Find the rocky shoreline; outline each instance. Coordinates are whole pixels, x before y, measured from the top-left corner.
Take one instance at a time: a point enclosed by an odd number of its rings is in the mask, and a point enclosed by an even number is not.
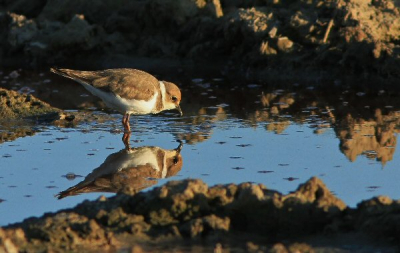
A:
[[[107,198],[101,197],[95,201],[86,201],[71,209],[64,210],[38,218],[32,218],[0,229],[0,250],[7,252],[82,251],[87,250],[94,251],[99,250],[106,251],[126,249],[138,250],[150,245],[162,245],[166,243],[170,245],[168,252],[185,246],[198,244],[211,248],[230,249],[237,248],[249,252],[312,252],[319,247],[324,247],[324,243],[313,246],[312,237],[324,238],[325,244],[330,246],[331,252],[345,251],[346,236],[351,252],[368,252],[378,245],[383,252],[395,252],[399,245],[399,220],[400,202],[381,196],[360,202],[356,208],[350,208],[338,198],[333,195],[320,179],[313,177],[298,187],[296,191],[285,195],[261,185],[248,183],[221,185],[210,187],[200,180],[190,180],[172,181],[145,193],[141,192],[133,196],[123,195]],[[293,243],[300,240],[310,243]],[[337,248],[331,246],[336,242]]]
[[[241,75],[262,77],[277,73],[301,73],[307,70],[314,75],[339,76],[344,74],[368,77],[376,75],[390,79],[399,78],[400,48],[400,15],[398,2],[391,0],[280,1],[264,0],[247,1],[233,0],[190,0],[102,1],[72,0],[38,1],[18,0],[16,1],[3,1],[0,5],[0,35],[2,39],[0,45],[0,66],[10,66],[45,67],[53,65],[62,66],[79,66],[87,68],[130,67],[146,65],[140,58],[165,59],[180,62],[184,65],[188,63],[198,67],[203,62],[218,62],[223,72],[228,72],[232,69],[240,70]]]

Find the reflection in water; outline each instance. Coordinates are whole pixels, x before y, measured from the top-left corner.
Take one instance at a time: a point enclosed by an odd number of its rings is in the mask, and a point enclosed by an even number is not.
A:
[[[231,127],[226,125],[231,123],[233,127],[247,125],[255,128],[260,125],[270,132],[282,135],[293,124],[305,125],[313,129],[315,134],[322,134],[328,129],[333,129],[340,142],[339,149],[350,161],[355,161],[358,156],[362,156],[379,161],[384,164],[393,159],[397,142],[397,134],[400,128],[400,111],[399,88],[375,83],[371,86],[353,83],[349,86],[340,82],[326,83],[315,86],[299,83],[292,83],[256,85],[243,83],[234,80],[228,81],[220,79],[199,79],[193,80],[177,80],[186,99],[182,103],[186,117],[178,119],[168,116],[168,132],[172,132],[177,139],[183,140],[190,144],[196,144],[210,139],[216,127]],[[88,94],[83,88],[44,74],[38,75],[30,75],[24,74],[25,78],[21,77],[5,83],[4,87],[19,90],[23,87],[30,87],[26,91],[57,107],[65,109],[88,108],[101,109],[105,106]],[[12,139],[3,130],[0,134],[0,139]],[[0,127],[9,132],[14,131],[0,122]],[[15,137],[23,135],[18,127]]]
[[[194,94],[184,94],[191,99],[190,104],[183,104],[187,113],[195,116],[184,119],[184,124],[190,125],[191,129],[186,133],[176,133],[177,138],[182,139],[191,144],[208,140],[212,134],[217,122],[235,118],[242,123],[255,128],[259,125],[264,126],[267,131],[282,135],[288,127],[293,124],[306,125],[314,130],[314,134],[322,134],[327,129],[333,128],[340,142],[339,147],[340,151],[352,162],[360,155],[380,162],[384,165],[393,159],[397,142],[397,134],[400,128],[400,108],[398,96],[389,95],[382,91],[360,92],[356,90],[345,90],[341,87],[335,87],[327,91],[311,87],[304,87],[296,86],[285,90],[281,89],[269,90],[252,89],[237,93],[231,91],[228,96],[224,89],[218,90],[214,88],[215,97],[209,105],[202,97],[196,97],[196,91],[190,91]],[[246,94],[245,98],[240,94]]]
[[[59,199],[84,193],[99,192],[116,192],[129,194],[133,194],[157,183],[157,179],[170,177],[175,175],[181,170],[183,163],[182,157],[180,152],[184,144],[181,143],[176,149],[168,150],[153,146],[147,146],[135,148],[131,148],[127,147],[118,152],[112,154],[107,157],[104,163],[90,173],[83,181],[72,187],[55,195]]]
[[[342,123],[344,127],[336,129],[337,134],[340,141],[340,149],[350,161],[355,161],[358,155],[364,155],[369,158],[378,160],[384,165],[393,159],[397,142],[397,136],[399,123],[399,115],[396,113],[382,117],[381,110],[377,109],[375,113],[375,119],[366,120],[354,119],[350,116],[344,120]]]
[[[188,118],[184,123],[190,126],[197,126],[196,130],[192,127],[190,131],[178,133],[176,137],[181,140],[185,140],[189,144],[193,144],[209,140],[212,134],[213,124],[217,122],[226,120],[228,117],[226,112],[223,107],[219,106],[211,109],[214,111],[212,114],[204,108],[200,108],[193,117]]]

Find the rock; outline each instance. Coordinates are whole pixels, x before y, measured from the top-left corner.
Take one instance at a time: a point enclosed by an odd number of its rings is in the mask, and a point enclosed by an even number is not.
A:
[[[398,242],[399,238],[400,230],[400,216],[398,215],[400,211],[400,201],[394,201],[389,198],[385,196],[379,196],[373,198],[369,200],[363,201],[357,205],[357,209],[354,215],[356,229],[362,230],[368,234],[376,235],[380,238],[385,238],[390,240],[394,242]]]
[[[14,244],[10,239],[6,238],[3,242],[3,250],[4,248],[5,252],[10,253],[18,253],[19,251],[18,252],[18,247],[15,245]]]
[[[262,42],[260,47],[260,51],[261,55],[267,55],[265,56],[271,55],[275,55],[277,54],[277,50],[269,46],[269,42]]]
[[[286,37],[279,37],[277,41],[277,46],[279,50],[286,53],[291,51],[293,47],[293,42]]]
[[[221,5],[220,0],[212,0],[207,2],[208,5],[211,13],[213,13],[213,17],[214,16],[218,18],[219,18],[223,16],[223,11]]]
[[[386,64],[382,65],[377,62],[386,61],[381,58],[392,58],[387,62],[399,61],[398,55],[393,58],[392,57],[396,50],[400,45],[392,43],[393,39],[400,37],[400,15],[398,9],[394,11],[389,11],[383,14],[386,4],[376,4],[380,1],[376,1],[374,5],[369,5],[366,1],[352,0],[346,6],[346,11],[342,14],[345,18],[340,21],[344,26],[339,32],[340,36],[349,44],[345,49],[344,56],[341,63],[347,66],[355,64],[361,68],[365,67],[365,62],[374,62],[373,57],[380,60],[373,64],[375,68],[380,69],[385,72],[392,72],[393,68]],[[393,1],[384,1],[388,3]]]
[[[280,243],[276,243],[276,245],[275,243],[269,252],[272,253],[287,253],[289,252],[284,245]]]
[[[15,70],[13,71],[9,74],[9,77],[14,79],[19,77],[21,75],[18,73],[19,72]]]
[[[53,50],[66,49],[70,48],[79,47],[84,49],[89,50],[96,46],[99,42],[94,34],[95,27],[90,25],[85,19],[84,15],[75,15],[66,25],[59,30],[53,33],[51,37],[50,42]]]
[[[10,15],[11,19],[11,21],[7,40],[9,44],[13,47],[17,49],[24,46],[27,43],[34,39],[35,36],[37,35],[38,29],[35,21],[28,19],[24,16],[11,13]]]
[[[100,24],[104,24],[105,21],[112,12],[128,6],[129,8],[129,3],[126,3],[126,1],[120,1],[106,0],[102,1],[90,0],[70,0],[66,1],[60,0],[47,1],[47,2],[42,11],[37,18],[40,20],[56,21],[60,22],[65,23],[69,22],[75,15],[80,14],[85,16],[89,20],[93,23]]]
[[[45,0],[29,1],[31,0],[6,0],[2,2],[4,2],[5,8],[11,12],[26,16],[30,18],[35,17],[41,12],[47,1]]]
[[[182,234],[187,235],[188,235],[192,238],[199,237],[203,237],[205,236],[212,231],[214,233],[218,231],[228,232],[229,230],[229,225],[230,223],[229,218],[225,217],[224,219],[216,216],[215,215],[211,215],[205,217],[201,219],[200,218],[192,220],[182,225],[180,230]]]
[[[230,14],[229,19],[230,19],[229,26],[225,27],[225,33],[227,34],[233,32],[238,29],[244,36],[249,36],[248,40],[249,39],[255,37],[253,36],[259,37],[263,37],[267,33],[268,23],[272,16],[272,13],[268,13],[266,8],[253,8],[249,9],[239,9],[234,13]],[[232,26],[236,24],[236,27]]]
[[[301,184],[298,188],[295,193],[286,195],[284,199],[291,199],[293,195],[297,201],[301,201],[303,203],[307,203],[307,202],[315,204],[318,208],[322,208],[324,211],[331,212],[337,212],[342,211],[346,208],[346,204],[342,201],[333,195],[320,179],[313,177],[308,181],[304,184]]]
[[[270,38],[275,38],[277,34],[278,29],[276,28],[278,27],[273,27],[269,32],[268,34]]]

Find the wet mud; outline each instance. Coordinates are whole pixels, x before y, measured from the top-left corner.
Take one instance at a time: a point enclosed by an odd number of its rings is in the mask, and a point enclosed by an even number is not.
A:
[[[210,187],[200,180],[192,180],[172,181],[147,193],[139,193],[132,196],[126,195],[119,195],[107,199],[102,197],[95,201],[86,201],[72,209],[64,210],[38,218],[31,218],[19,223],[0,229],[0,249],[7,252],[23,251],[28,252],[48,251],[119,250],[125,249],[144,250],[149,247],[169,252],[179,249],[195,248],[199,244],[204,249],[213,249],[225,251],[272,252],[312,252],[330,245],[332,251],[339,252],[349,250],[353,252],[370,251],[379,248],[385,252],[394,252],[399,246],[399,220],[400,202],[381,196],[360,202],[356,209],[349,208],[339,199],[333,195],[320,179],[313,177],[298,187],[294,192],[286,195],[259,185],[249,183],[221,185]]]

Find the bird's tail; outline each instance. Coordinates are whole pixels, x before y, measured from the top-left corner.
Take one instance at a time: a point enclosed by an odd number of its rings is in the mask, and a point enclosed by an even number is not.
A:
[[[91,81],[92,81],[102,76],[95,71],[84,71],[68,69],[61,69],[53,67],[54,68],[50,68],[50,71],[61,76],[71,79],[80,83],[90,84],[91,86]]]
[[[95,183],[91,182],[84,182],[84,181],[75,186],[73,186],[64,191],[62,191],[55,195],[56,198],[58,199],[62,199],[66,197],[79,195],[84,193],[99,192],[113,192],[106,189],[108,188],[104,188],[100,186],[97,186]]]
[[[66,69],[61,69],[53,67],[54,68],[50,68],[50,70],[51,72],[67,78],[73,78],[75,77],[71,75],[70,70]]]

